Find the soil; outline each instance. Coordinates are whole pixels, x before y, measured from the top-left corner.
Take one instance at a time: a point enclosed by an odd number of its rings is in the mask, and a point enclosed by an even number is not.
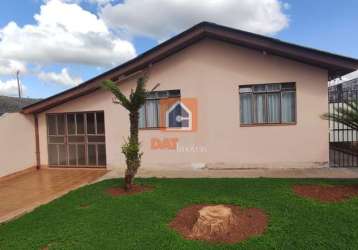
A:
[[[85,204],[87,203],[83,204],[80,204],[80,208],[89,208],[90,206],[90,204]]]
[[[132,189],[128,191],[125,191],[123,187],[116,187],[108,188],[106,191],[109,195],[114,196],[119,196],[130,195],[143,192],[152,191],[153,189],[153,187],[148,186],[136,185],[132,185]]]
[[[199,216],[199,210],[206,206],[210,206],[206,204],[201,204],[199,205],[194,205],[184,208],[178,212],[177,216],[170,222],[169,226],[182,235],[185,239],[194,240],[204,240],[210,242],[217,243],[227,243],[231,244],[239,242],[249,238],[253,236],[257,236],[263,234],[267,227],[268,218],[266,214],[261,210],[257,208],[253,208],[243,209],[238,206],[230,205],[224,205],[231,208],[234,215],[234,221],[231,226],[231,229],[229,233],[219,235],[203,236],[199,238],[192,236],[192,231],[193,227],[197,220]]]
[[[310,198],[322,202],[340,202],[349,199],[358,195],[358,185],[347,185],[343,186],[343,185],[338,186],[310,185],[295,185],[292,190],[298,195],[306,198]]]

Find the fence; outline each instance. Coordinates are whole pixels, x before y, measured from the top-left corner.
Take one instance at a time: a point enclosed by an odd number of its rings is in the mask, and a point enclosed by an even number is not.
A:
[[[343,124],[330,120],[329,122],[330,160],[330,167],[358,167],[358,131],[351,128]],[[342,109],[348,109],[347,102],[358,102],[358,86],[351,86],[348,88],[346,88],[342,85],[337,85],[329,88],[329,114],[338,114],[337,108]]]

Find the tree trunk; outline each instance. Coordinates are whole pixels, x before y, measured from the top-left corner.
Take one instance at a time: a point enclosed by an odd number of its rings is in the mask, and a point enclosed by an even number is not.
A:
[[[129,155],[126,155],[126,162],[127,168],[125,172],[124,183],[124,188],[126,191],[130,191],[132,187],[134,178],[140,165],[140,163],[139,146],[137,152],[133,152]],[[129,143],[134,145],[138,145],[138,130],[139,112],[137,111],[131,111],[129,115],[130,119],[130,132]]]
[[[131,111],[129,115],[130,117],[130,141],[131,139],[133,143],[138,143],[138,128],[139,116],[139,112],[137,111]]]
[[[132,188],[132,184],[133,178],[134,176],[129,174],[125,174],[124,183],[124,190],[126,191],[130,191]]]
[[[192,238],[200,238],[209,239],[216,236],[224,235],[229,233],[234,222],[234,216],[232,212],[231,208],[221,205],[216,205],[212,206],[207,206],[202,208],[199,212],[199,216],[197,220],[192,229]]]

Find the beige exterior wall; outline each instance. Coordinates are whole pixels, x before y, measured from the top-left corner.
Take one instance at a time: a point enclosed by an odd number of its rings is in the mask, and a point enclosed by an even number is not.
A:
[[[297,62],[222,42],[206,39],[173,55],[157,64],[153,65],[147,86],[148,90],[160,82],[158,90],[181,89],[181,97],[196,97],[198,104],[198,128],[196,132],[165,132],[158,130],[140,130],[140,139],[144,153],[143,160],[143,168],[190,168],[201,163],[223,167],[305,167],[320,166],[328,161],[328,123],[318,117],[327,111],[327,71],[322,69]],[[238,85],[269,83],[274,82],[296,82],[297,94],[297,125],[269,126],[240,127],[239,100]],[[108,168],[124,167],[124,159],[120,147],[127,135],[129,125],[127,113],[121,106],[112,103],[112,95],[108,92],[100,90],[96,92],[61,105],[45,112],[67,112],[105,110],[105,119],[107,154],[107,162]],[[179,147],[200,147],[203,152],[178,152],[174,150],[152,150],[149,145],[152,137],[161,139],[168,138],[178,138]],[[45,113],[39,115],[41,163],[47,165],[47,146]],[[127,94],[135,85],[135,78],[120,85]]]
[[[32,115],[23,115],[19,113],[9,113],[0,117],[0,177],[14,173],[36,165],[36,151],[35,146],[34,123]]]

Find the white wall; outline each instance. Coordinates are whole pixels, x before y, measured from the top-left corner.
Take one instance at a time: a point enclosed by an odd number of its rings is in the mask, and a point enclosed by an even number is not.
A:
[[[32,115],[24,115],[20,113],[9,113],[0,117],[0,177],[14,173],[36,165],[36,153],[34,127],[34,120]]]

